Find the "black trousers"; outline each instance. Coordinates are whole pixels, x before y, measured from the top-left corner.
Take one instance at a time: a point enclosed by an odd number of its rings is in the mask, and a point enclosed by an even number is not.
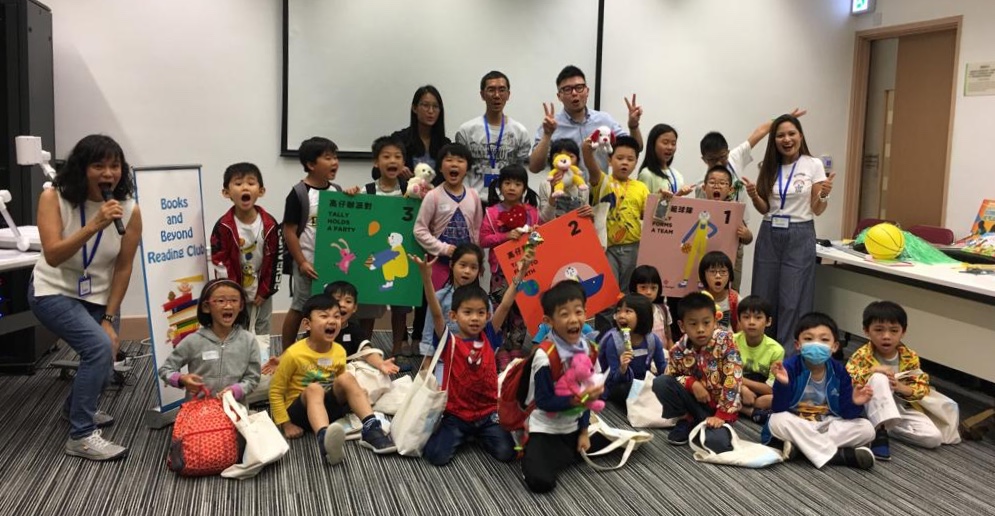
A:
[[[663,418],[690,417],[692,427],[696,426],[701,422],[714,415],[715,410],[708,405],[700,402],[675,377],[668,375],[656,377],[652,387],[653,391],[663,406]],[[730,433],[724,428],[705,428],[705,439],[708,448],[717,453],[721,453],[732,450]]]
[[[582,460],[577,448],[579,431],[567,434],[530,433],[525,448],[522,463],[522,468],[526,485],[530,491],[537,493],[544,493],[552,491],[555,487],[558,474],[575,463]],[[590,453],[601,449],[608,445],[609,441],[601,435],[593,435],[591,439]]]

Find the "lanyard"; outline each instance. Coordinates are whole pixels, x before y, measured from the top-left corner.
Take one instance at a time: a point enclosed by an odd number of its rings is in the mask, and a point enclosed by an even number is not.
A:
[[[97,235],[96,239],[88,257],[87,244],[85,241],[82,247],[84,276],[86,271],[94,259],[102,237],[103,231],[101,230]],[[85,201],[80,204],[81,224],[80,222],[81,227],[84,227],[86,222],[85,217]]]
[[[794,172],[798,161],[796,160],[791,168],[787,182],[782,185],[782,170],[779,166],[778,179],[778,191],[780,199],[780,209],[783,210],[785,205],[786,197],[788,191],[790,187]]]
[[[672,193],[676,194],[678,190],[677,185],[676,176],[669,167],[667,170],[669,186]]]
[[[483,117],[483,123],[487,140],[487,144],[490,166],[492,169],[496,167],[495,153],[499,152],[503,136],[505,125],[505,116],[502,116],[499,134],[494,149],[491,149],[490,142],[490,137],[489,124],[485,114]]]

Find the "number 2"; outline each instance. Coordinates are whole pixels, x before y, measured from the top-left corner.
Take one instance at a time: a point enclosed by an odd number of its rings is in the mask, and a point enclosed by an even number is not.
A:
[[[568,224],[571,229],[570,236],[575,236],[579,234],[581,232],[579,228],[579,223],[575,220],[571,220]]]

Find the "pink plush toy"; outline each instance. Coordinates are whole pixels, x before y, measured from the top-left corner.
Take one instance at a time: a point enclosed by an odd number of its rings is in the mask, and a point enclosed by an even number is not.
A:
[[[588,388],[596,384],[600,374],[595,374],[593,365],[589,356],[584,353],[576,353],[571,360],[570,368],[564,372],[555,384],[554,393],[559,396],[576,396]],[[605,406],[605,402],[599,399],[585,401],[585,407],[599,413]]]

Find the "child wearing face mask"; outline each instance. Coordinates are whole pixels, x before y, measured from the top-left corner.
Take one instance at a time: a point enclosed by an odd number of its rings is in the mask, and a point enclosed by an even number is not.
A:
[[[875,457],[868,445],[875,437],[874,427],[863,415],[863,405],[871,399],[874,390],[868,384],[854,389],[849,374],[843,365],[830,358],[839,346],[836,336],[838,331],[835,321],[826,314],[812,312],[801,317],[795,331],[797,354],[782,362],[774,362],[769,370],[776,376],[773,388],[772,413],[761,434],[761,442],[771,446],[782,445],[786,459],[792,457],[797,449],[819,469],[826,464],[841,465],[867,470],[875,465]]]

